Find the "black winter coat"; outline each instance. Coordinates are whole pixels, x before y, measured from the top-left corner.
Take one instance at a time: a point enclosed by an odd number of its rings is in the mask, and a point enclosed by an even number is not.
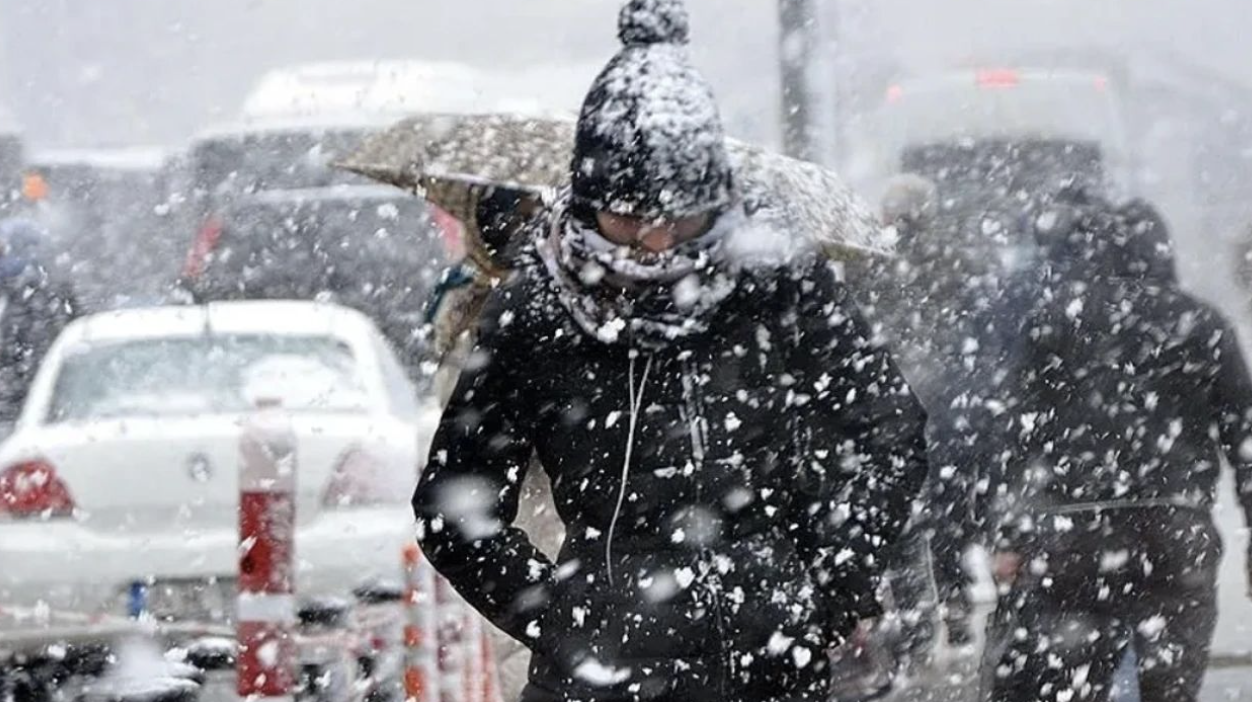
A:
[[[926,472],[923,435],[925,415],[884,350],[872,343],[855,307],[825,264],[800,272],[745,273],[737,292],[722,304],[706,334],[658,352],[601,343],[578,331],[558,301],[547,274],[531,263],[495,295],[484,316],[479,345],[448,406],[414,500],[422,547],[432,563],[474,607],[535,652],[525,700],[822,700],[828,674],[825,650],[850,632],[858,612],[870,608],[875,553],[896,539]],[[557,508],[568,534],[557,563],[549,562],[512,523],[518,514],[520,487],[533,452],[551,479]]]
[[[1023,530],[1045,514],[1088,510],[1094,507],[1186,507],[1206,511],[1213,503],[1222,459],[1228,460],[1236,471],[1243,508],[1252,518],[1252,385],[1233,329],[1214,309],[1177,288],[1171,277],[1156,278],[1114,267],[1082,264],[1059,270],[1056,283],[1044,289],[1044,303],[1025,321],[1024,344],[1003,406],[1014,407],[1004,436],[1017,437],[1017,448],[1003,455],[995,497],[1004,538],[1011,541],[1029,538]]]

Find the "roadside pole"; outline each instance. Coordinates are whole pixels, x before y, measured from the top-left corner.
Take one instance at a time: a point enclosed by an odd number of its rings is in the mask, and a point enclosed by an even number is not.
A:
[[[246,420],[240,442],[239,575],[237,639],[239,643],[237,692],[240,696],[252,700],[291,701],[294,693],[296,607],[295,603],[296,439],[288,417],[278,402],[259,401],[255,412]]]
[[[817,64],[820,45],[819,34],[818,0],[779,0],[779,46],[781,77],[783,140],[785,154],[802,160],[817,161],[821,160],[819,100],[812,78],[813,68]]]

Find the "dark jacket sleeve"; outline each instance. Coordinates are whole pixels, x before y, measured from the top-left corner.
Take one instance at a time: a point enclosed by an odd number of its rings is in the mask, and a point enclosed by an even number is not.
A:
[[[445,410],[427,464],[413,498],[420,546],[431,563],[473,607],[510,636],[531,647],[538,638],[555,567],[514,524],[518,514],[522,484],[534,449],[526,423],[525,382],[527,343],[515,330],[522,325],[511,302],[516,291],[510,286],[496,292],[483,315],[477,346]]]
[[[800,488],[804,495],[805,540],[822,554],[823,575],[856,587],[857,582],[872,583],[879,571],[885,551],[895,543],[911,517],[912,506],[927,475],[925,434],[926,414],[883,345],[876,341],[844,286],[836,280],[828,266],[821,265],[801,284],[797,344],[798,384],[788,393],[798,419],[801,442]],[[872,605],[859,612],[872,614]]]
[[[1235,471],[1237,497],[1244,510],[1247,523],[1252,527],[1252,382],[1234,330],[1224,322],[1215,340],[1214,359],[1218,366],[1214,389],[1215,420],[1221,449]]]
[[[1026,547],[1031,529],[1031,507],[1037,496],[1026,471],[1035,459],[1053,453],[1052,442],[1057,432],[1055,407],[1068,401],[1073,391],[1062,355],[1074,343],[1067,320],[1058,317],[1053,307],[1035,309],[1025,317],[1019,329],[1019,338],[1005,367],[1005,375],[990,388],[976,411],[979,418],[973,422],[977,429],[972,458],[978,478],[974,495],[976,520],[982,532],[982,540],[995,551],[1016,552]]]

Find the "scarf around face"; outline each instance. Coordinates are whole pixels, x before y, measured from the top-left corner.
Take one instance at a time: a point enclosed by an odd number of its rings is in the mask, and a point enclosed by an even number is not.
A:
[[[660,254],[642,254],[607,240],[595,228],[570,215],[567,209],[556,210],[549,230],[540,234],[538,250],[563,306],[584,332],[605,344],[627,343],[655,349],[707,332],[713,314],[735,290],[737,275],[725,258],[726,240],[748,220],[742,208],[734,208],[719,216],[708,233]]]

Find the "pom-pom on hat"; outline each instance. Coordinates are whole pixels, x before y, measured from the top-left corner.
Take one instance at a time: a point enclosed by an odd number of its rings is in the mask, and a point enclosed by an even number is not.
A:
[[[723,210],[733,202],[733,178],[720,115],[710,86],[691,63],[686,47],[690,35],[688,14],[682,0],[629,0],[620,12],[618,36],[624,46],[595,80],[580,112],[572,170],[572,197],[579,208],[649,219],[676,218]]]

